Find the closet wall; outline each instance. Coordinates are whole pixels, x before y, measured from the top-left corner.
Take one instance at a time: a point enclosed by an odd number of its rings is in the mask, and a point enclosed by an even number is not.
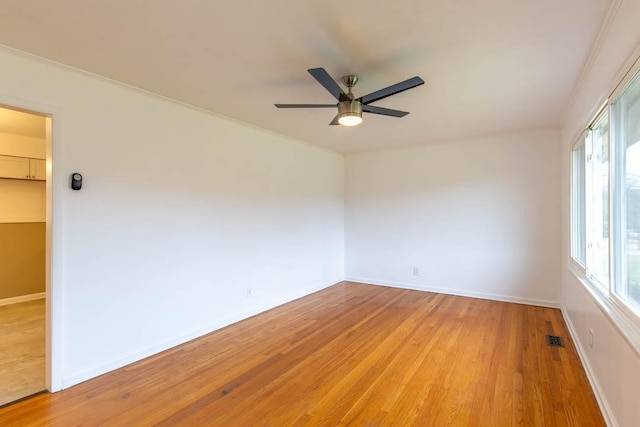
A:
[[[10,302],[16,298],[45,292],[45,211],[46,207],[45,182],[40,174],[32,179],[32,174],[19,178],[5,178],[15,172],[17,163],[23,163],[27,159],[31,159],[32,170],[36,165],[40,170],[45,158],[45,139],[0,132],[0,302]],[[44,128],[44,118],[40,118]],[[6,165],[13,162],[11,167]]]

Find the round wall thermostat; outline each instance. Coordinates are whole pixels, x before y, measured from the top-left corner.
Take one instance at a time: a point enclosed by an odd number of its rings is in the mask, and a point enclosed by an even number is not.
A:
[[[73,173],[72,175],[71,184],[71,188],[74,190],[80,190],[82,186],[82,175],[79,173]]]

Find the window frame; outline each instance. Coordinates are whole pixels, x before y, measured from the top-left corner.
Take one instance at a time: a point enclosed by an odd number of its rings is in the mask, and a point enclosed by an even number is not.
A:
[[[586,251],[586,198],[581,202],[577,201],[580,194],[576,194],[576,188],[577,174],[575,169],[575,154],[581,144],[584,152],[583,158],[586,158],[586,144],[587,130],[585,129],[571,146],[570,163],[571,161],[570,170],[570,230],[571,234],[570,249],[570,259],[574,268],[579,270],[582,274],[586,275],[586,262],[587,258]],[[584,263],[578,259],[578,247],[579,243],[575,237],[578,231],[581,233],[582,243],[584,243]],[[586,165],[583,163],[581,172],[583,173],[582,182],[584,193],[586,193]],[[578,214],[580,207],[585,211],[580,214],[582,220],[578,222]]]
[[[586,273],[590,280],[602,290],[610,290],[611,282],[612,251],[611,206],[611,154],[610,131],[610,106],[607,101],[598,111],[585,131],[585,217],[585,230],[586,248],[585,267]],[[607,248],[607,272],[605,276],[599,275],[595,265],[598,261],[596,256],[594,225],[594,216],[599,209],[594,208],[594,198],[602,193],[595,194],[596,190],[594,183],[599,178],[595,171],[597,166],[595,158],[596,152],[594,145],[594,131],[604,119],[607,123],[607,139],[609,163],[607,173],[606,187],[607,191],[607,198],[606,202],[608,218],[606,218],[608,239]]]
[[[624,239],[610,239],[611,274],[612,281],[609,291],[609,297],[618,309],[622,311],[633,323],[636,327],[640,329],[640,305],[635,308],[617,293],[615,284],[622,278],[626,259],[624,252]],[[620,166],[617,161],[611,161],[612,168],[610,172],[611,185],[610,190],[610,232],[622,233],[625,228],[622,214],[626,209],[625,201],[622,195],[623,189],[620,185],[625,179],[623,172],[625,168]],[[630,83],[640,82],[640,57],[606,100],[611,111],[615,103],[619,102],[621,97],[630,87]],[[617,138],[612,138],[610,142],[610,159],[619,159]],[[610,135],[617,131],[614,127],[616,121],[610,120]],[[619,259],[614,259],[614,254],[620,254]],[[619,207],[614,208],[617,202]]]

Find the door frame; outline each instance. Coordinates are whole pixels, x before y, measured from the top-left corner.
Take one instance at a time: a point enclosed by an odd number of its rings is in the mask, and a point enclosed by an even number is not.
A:
[[[62,219],[60,202],[62,198],[60,193],[64,189],[63,176],[54,170],[54,159],[59,158],[60,150],[62,112],[60,108],[37,101],[15,97],[0,93],[0,106],[46,117],[46,209],[45,288],[46,302],[45,325],[45,367],[46,389],[51,392],[60,391],[63,387],[63,306],[61,249]],[[54,201],[58,201],[57,206]]]

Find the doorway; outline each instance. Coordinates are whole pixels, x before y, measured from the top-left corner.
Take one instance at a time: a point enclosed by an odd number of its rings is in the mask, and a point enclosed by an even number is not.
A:
[[[0,106],[0,406],[4,405],[45,390],[47,386],[47,332],[46,310],[47,298],[47,215],[47,158],[49,131],[48,119],[45,115]]]

